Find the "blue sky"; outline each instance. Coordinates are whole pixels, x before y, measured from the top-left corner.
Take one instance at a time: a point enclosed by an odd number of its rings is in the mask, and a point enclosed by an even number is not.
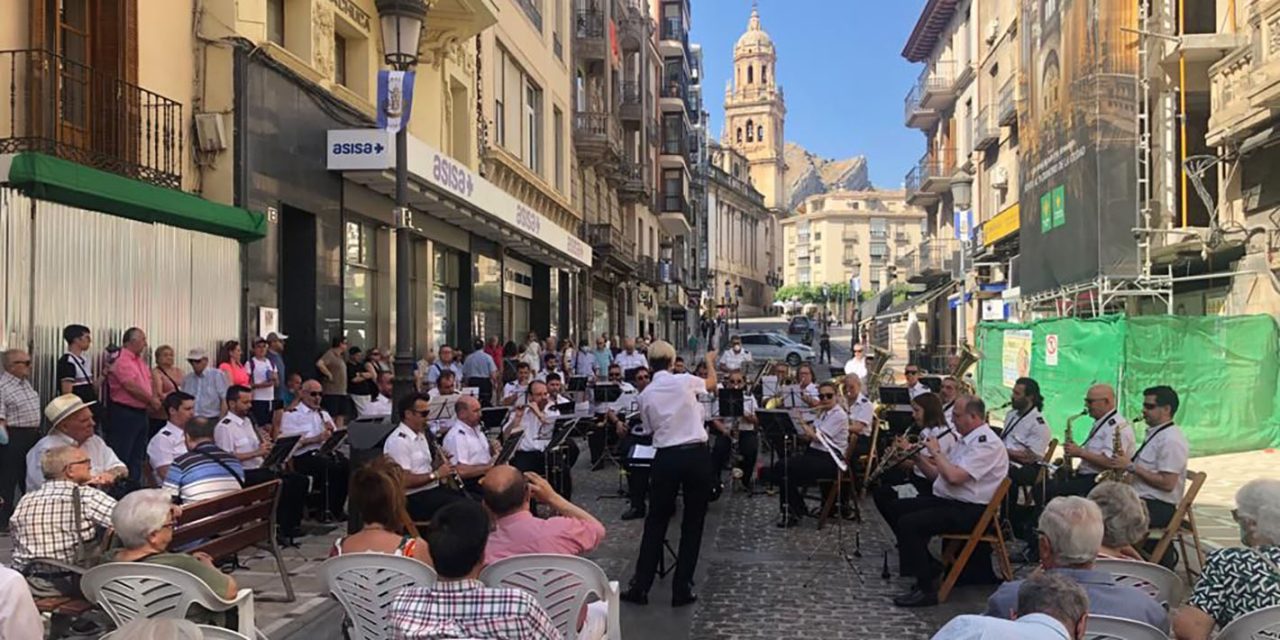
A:
[[[778,49],[777,76],[784,89],[787,102],[786,138],[823,157],[838,158],[866,155],[872,182],[880,188],[899,188],[909,168],[924,154],[924,139],[921,133],[903,126],[903,100],[921,67],[907,62],[899,55],[926,0],[759,0],[762,23]],[[703,44],[705,81],[704,100],[711,115],[713,135],[719,136],[723,119],[723,91],[732,74],[732,47],[746,27],[751,7],[751,0],[691,0],[694,24],[690,40]]]

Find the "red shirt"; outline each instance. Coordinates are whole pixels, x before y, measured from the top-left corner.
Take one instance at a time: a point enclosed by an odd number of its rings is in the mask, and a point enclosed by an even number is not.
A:
[[[528,510],[521,510],[497,520],[495,530],[490,534],[485,551],[485,563],[489,564],[510,556],[534,553],[544,553],[578,555],[592,551],[603,541],[605,534],[604,526],[597,522],[589,522],[569,517],[553,517],[545,520],[534,517]]]
[[[150,369],[147,365],[139,356],[128,349],[122,349],[108,376],[108,385],[112,402],[139,409],[147,408],[147,402],[139,400],[125,389],[124,384],[128,380],[140,387],[150,396],[152,389],[152,378]]]
[[[492,347],[486,347],[484,350],[493,360],[499,371],[501,371],[503,363],[502,346],[494,346]]]

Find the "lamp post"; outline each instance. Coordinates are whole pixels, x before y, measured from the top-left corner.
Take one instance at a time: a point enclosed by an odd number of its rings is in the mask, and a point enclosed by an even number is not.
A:
[[[410,257],[412,249],[409,233],[412,218],[408,203],[407,146],[407,122],[402,122],[396,136],[395,197],[396,241],[396,350],[394,364],[394,393],[397,400],[413,392],[413,382],[415,319],[412,309],[410,275],[414,262]],[[397,71],[409,71],[417,64],[420,39],[427,12],[425,0],[376,0],[375,5],[379,18],[386,65]]]
[[[735,316],[735,329],[740,329],[740,305],[743,294],[743,289],[740,284],[735,286],[734,292],[735,294],[734,310]]]
[[[970,222],[971,215],[969,209],[972,203],[972,189],[973,179],[970,174],[965,173],[953,179],[950,186],[955,214],[954,224],[956,234],[960,241],[959,273],[961,286],[957,317],[959,325],[957,335],[957,349],[967,342],[967,281],[966,258],[969,251],[969,244],[971,235]]]

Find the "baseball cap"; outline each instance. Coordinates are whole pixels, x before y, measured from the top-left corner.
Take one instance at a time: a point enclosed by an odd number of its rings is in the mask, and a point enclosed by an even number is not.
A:
[[[270,332],[265,336],[265,340],[269,341],[279,340],[283,341],[288,339],[287,335],[275,332]]]
[[[203,348],[197,347],[189,350],[187,357],[188,362],[194,362],[207,359],[208,357],[207,351]]]

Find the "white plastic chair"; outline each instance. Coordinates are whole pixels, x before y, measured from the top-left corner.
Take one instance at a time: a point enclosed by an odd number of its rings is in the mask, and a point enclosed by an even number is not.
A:
[[[1280,637],[1280,606],[1273,606],[1254,611],[1237,618],[1227,625],[1217,636],[1217,640],[1256,640]]]
[[[1088,614],[1086,624],[1086,630],[1082,640],[1168,640],[1169,636],[1163,631],[1145,623],[1118,617]]]
[[[318,568],[323,585],[341,604],[352,627],[349,637],[353,640],[389,640],[392,636],[388,613],[392,601],[401,590],[408,586],[434,587],[438,576],[432,568],[415,559],[383,553],[363,552],[339,555],[328,559]]]
[[[1182,586],[1181,580],[1177,574],[1159,564],[1119,559],[1097,559],[1094,570],[1112,573],[1116,583],[1136,586],[1153,597],[1157,602],[1167,610],[1177,602]]]
[[[119,627],[137,618],[185,618],[193,603],[214,612],[237,611],[238,632],[253,639],[256,635],[253,590],[245,588],[239,589],[234,599],[227,600],[214,593],[208,585],[189,572],[169,566],[142,562],[113,562],[99,565],[87,571],[81,579],[81,586],[86,599],[101,606]]]
[[[253,640],[251,638],[235,631],[211,625],[196,625],[202,633],[203,640]],[[129,640],[118,631],[114,631],[101,637],[100,640]]]
[[[593,595],[607,605],[606,639],[621,640],[618,581],[610,581],[602,569],[592,561],[577,556],[554,554],[529,554],[509,557],[489,565],[481,572],[479,579],[489,587],[521,589],[533,595],[548,614],[565,639],[578,638],[577,622],[588,601],[588,597]]]

